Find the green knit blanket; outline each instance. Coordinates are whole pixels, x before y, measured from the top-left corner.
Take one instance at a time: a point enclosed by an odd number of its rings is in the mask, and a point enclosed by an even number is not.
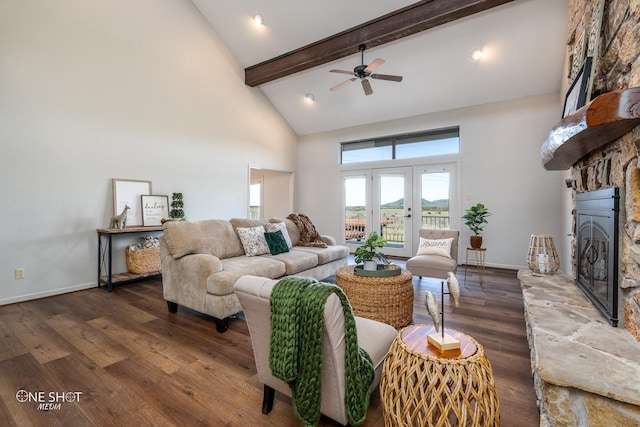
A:
[[[341,299],[345,320],[345,332],[346,404],[348,421],[353,425],[361,424],[365,419],[369,401],[369,390],[374,377],[374,371],[371,359],[367,352],[358,346],[356,326],[349,302],[340,288],[336,285],[320,282],[310,278],[291,276],[281,280],[274,286],[271,296],[271,333],[269,362],[273,375],[287,382],[291,388],[293,408],[298,418],[302,420],[306,426],[316,425],[320,420],[322,352],[322,324],[325,301],[333,292]]]

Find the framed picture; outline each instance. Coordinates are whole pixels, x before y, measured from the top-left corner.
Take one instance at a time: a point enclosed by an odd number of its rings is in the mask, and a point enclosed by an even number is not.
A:
[[[126,225],[128,227],[143,225],[142,218],[141,199],[141,195],[151,195],[151,181],[143,180],[133,180],[112,178],[112,182],[114,203],[113,201],[114,211],[114,215],[118,215],[123,211],[125,206],[128,206]]]
[[[142,219],[143,226],[157,226],[162,225],[161,219],[169,217],[169,207],[168,196],[164,195],[141,195]]]
[[[592,57],[587,57],[578,72],[567,92],[563,110],[563,118],[576,111],[586,104],[587,89],[591,74]]]

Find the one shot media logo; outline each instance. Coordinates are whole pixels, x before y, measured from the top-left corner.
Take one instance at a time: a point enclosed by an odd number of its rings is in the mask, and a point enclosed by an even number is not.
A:
[[[43,391],[29,391],[21,389],[16,392],[16,400],[21,403],[30,403],[35,404],[38,410],[51,411],[60,410],[65,403],[78,403],[81,398],[82,392],[78,391],[66,391],[68,392],[51,391],[47,392]]]

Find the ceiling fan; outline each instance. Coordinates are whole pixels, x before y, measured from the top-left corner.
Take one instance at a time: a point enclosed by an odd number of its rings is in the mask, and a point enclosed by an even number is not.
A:
[[[360,78],[365,95],[371,95],[373,92],[368,78],[384,80],[398,82],[402,82],[403,76],[380,74],[373,74],[373,72],[385,62],[383,59],[377,58],[372,61],[369,65],[364,65],[364,54],[365,46],[361,44],[359,48],[361,55],[361,65],[356,66],[353,71],[340,70],[334,69],[330,70],[330,72],[353,75],[353,77],[331,88],[330,91],[335,91],[348,85],[358,79]]]

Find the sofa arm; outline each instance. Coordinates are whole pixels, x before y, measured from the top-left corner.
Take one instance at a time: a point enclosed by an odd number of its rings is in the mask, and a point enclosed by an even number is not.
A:
[[[331,236],[327,235],[322,235],[320,236],[323,242],[324,242],[329,246],[335,246],[337,243],[335,238]]]
[[[178,259],[174,259],[170,256],[162,257],[163,292],[165,300],[180,304],[204,313],[204,303],[207,292],[207,279],[210,275],[223,270],[222,264],[219,258],[215,256],[207,254],[191,254]]]

